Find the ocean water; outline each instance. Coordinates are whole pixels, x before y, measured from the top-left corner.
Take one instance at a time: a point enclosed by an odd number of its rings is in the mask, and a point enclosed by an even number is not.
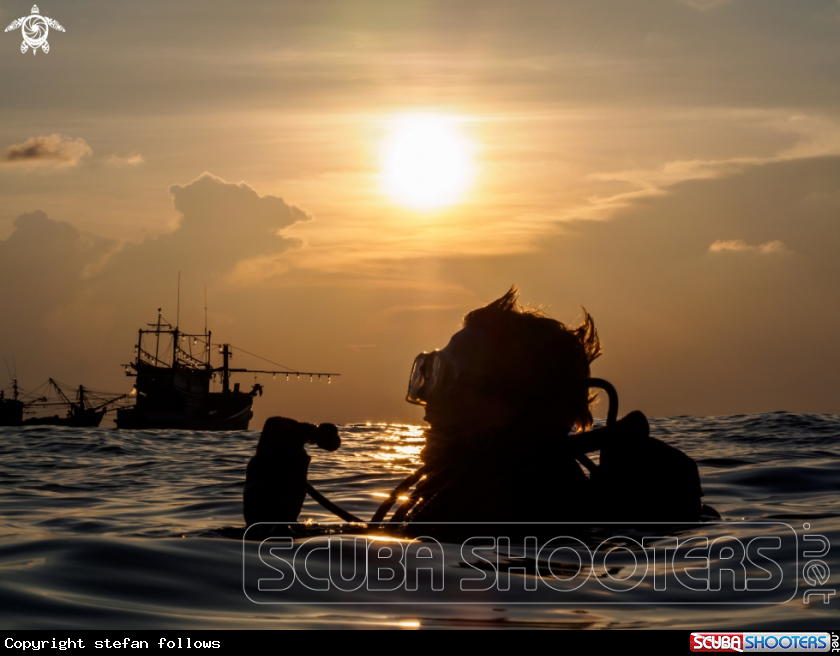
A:
[[[657,590],[652,578],[622,576],[622,555],[635,557],[631,547],[617,554],[612,562],[625,589],[613,593],[590,581],[578,590],[530,596],[523,591],[470,597],[482,603],[467,603],[457,591],[420,591],[387,597],[400,603],[334,603],[350,599],[380,602],[382,598],[332,592],[268,593],[255,604],[248,594],[247,570],[261,562],[255,543],[242,541],[241,495],[246,465],[258,441],[259,431],[216,433],[41,427],[0,429],[0,625],[4,628],[108,628],[441,627],[668,628],[694,629],[837,630],[839,599],[824,592],[840,589],[840,416],[772,413],[721,417],[684,417],[651,419],[651,434],[685,451],[698,462],[706,501],[722,515],[722,522],[671,529],[681,539],[699,537],[751,540],[781,535],[779,546],[757,569],[785,579],[782,585],[740,593],[735,578],[721,577],[721,591]],[[417,467],[423,440],[421,427],[401,425],[341,425],[343,445],[335,454],[311,448],[310,479],[323,494],[354,514],[368,519],[394,486]],[[300,519],[320,524],[336,520],[308,498]],[[443,544],[451,572],[464,571],[459,544]],[[813,588],[823,592],[804,604],[803,593]],[[621,533],[641,540],[643,533],[623,526]],[[724,549],[711,559],[732,557]]]

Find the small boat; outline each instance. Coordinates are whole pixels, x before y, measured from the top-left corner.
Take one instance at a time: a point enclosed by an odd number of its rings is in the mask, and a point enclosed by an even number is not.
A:
[[[25,405],[26,413],[36,413],[44,409],[62,407],[67,409],[65,416],[53,415],[38,415],[26,418],[19,424],[24,426],[45,425],[75,427],[98,427],[107,411],[117,409],[112,406],[128,399],[130,394],[115,395],[110,393],[93,391],[80,385],[75,389],[49,378],[46,384],[34,392],[46,387],[46,396],[39,397]],[[75,394],[75,402],[69,398],[71,394]]]
[[[12,389],[12,398],[6,398],[5,394],[5,390],[0,390],[0,426],[16,426],[21,424],[23,420],[23,412],[25,404],[19,400],[19,389],[16,378],[13,378]]]
[[[212,332],[205,329],[204,334],[187,334],[164,320],[159,307],[157,322],[139,330],[134,361],[124,366],[126,375],[137,379],[131,394],[135,399],[133,407],[117,409],[116,426],[122,429],[176,429],[210,431],[228,431],[247,430],[253,414],[252,409],[254,398],[263,394],[263,386],[256,382],[249,392],[241,391],[239,382],[231,387],[230,378],[233,373],[246,373],[294,376],[326,377],[328,381],[338,373],[302,372],[287,370],[258,370],[230,367],[230,360],[233,356],[231,344],[212,344]],[[214,367],[211,361],[211,354],[217,347],[222,359],[222,367]],[[221,380],[221,392],[211,391],[211,384],[218,376]]]
[[[0,390],[0,426],[19,426],[50,425],[74,427],[98,427],[107,411],[116,409],[114,405],[129,398],[128,394],[119,395],[91,390],[82,386],[74,388],[60,383],[51,378],[41,386],[21,397],[22,390],[18,384],[17,379],[13,377],[11,398],[5,397],[5,390]],[[62,416],[45,414],[57,407],[65,408],[67,413]],[[75,401],[69,398],[75,394]]]

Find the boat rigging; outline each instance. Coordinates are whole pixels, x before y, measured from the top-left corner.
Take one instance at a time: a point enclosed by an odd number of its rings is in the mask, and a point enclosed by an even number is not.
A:
[[[185,333],[165,320],[159,307],[157,321],[139,330],[134,362],[124,365],[126,375],[137,379],[132,394],[137,397],[134,407],[118,409],[116,421],[118,427],[132,429],[157,428],[164,429],[171,428],[197,430],[246,430],[253,415],[252,409],[254,397],[263,393],[263,386],[256,382],[248,393],[241,391],[239,382],[231,385],[231,374],[246,373],[293,376],[326,377],[328,382],[339,373],[297,371],[274,362],[280,369],[262,369],[232,368],[229,363],[233,356],[231,344],[212,344],[212,333],[206,327],[203,334]],[[211,360],[212,350],[217,347],[222,357],[222,366],[214,367]],[[212,392],[209,386],[218,374],[221,378],[222,392]],[[271,362],[241,349],[237,349],[249,355]]]
[[[5,398],[5,390],[0,390],[0,426],[52,425],[74,427],[98,427],[106,413],[117,409],[121,402],[126,405],[130,398],[129,394],[118,395],[91,389],[80,385],[76,388],[59,382],[51,378],[39,387],[21,396],[22,390],[14,377],[12,385],[12,398]],[[43,414],[56,408],[64,408],[68,411],[64,416]]]

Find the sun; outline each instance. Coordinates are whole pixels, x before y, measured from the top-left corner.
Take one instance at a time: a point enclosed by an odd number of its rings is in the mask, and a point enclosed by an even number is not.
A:
[[[384,142],[382,152],[382,183],[384,192],[398,204],[420,210],[438,209],[452,205],[462,199],[471,186],[475,175],[475,167],[473,159],[474,146],[460,129],[458,120],[452,117],[436,115],[414,114],[400,117],[394,120],[389,134]]]

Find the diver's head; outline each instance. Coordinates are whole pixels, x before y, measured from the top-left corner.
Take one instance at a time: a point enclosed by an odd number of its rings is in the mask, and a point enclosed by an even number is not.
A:
[[[574,427],[581,431],[591,425],[590,394],[583,381],[590,376],[589,364],[602,352],[592,318],[584,310],[584,322],[576,328],[570,328],[537,309],[526,309],[518,304],[518,289],[512,287],[505,295],[485,306],[472,311],[464,317],[462,330],[454,334],[444,349],[419,355],[412,370],[407,401],[426,406],[425,420],[436,430],[499,428],[521,420],[553,422],[560,429]]]

